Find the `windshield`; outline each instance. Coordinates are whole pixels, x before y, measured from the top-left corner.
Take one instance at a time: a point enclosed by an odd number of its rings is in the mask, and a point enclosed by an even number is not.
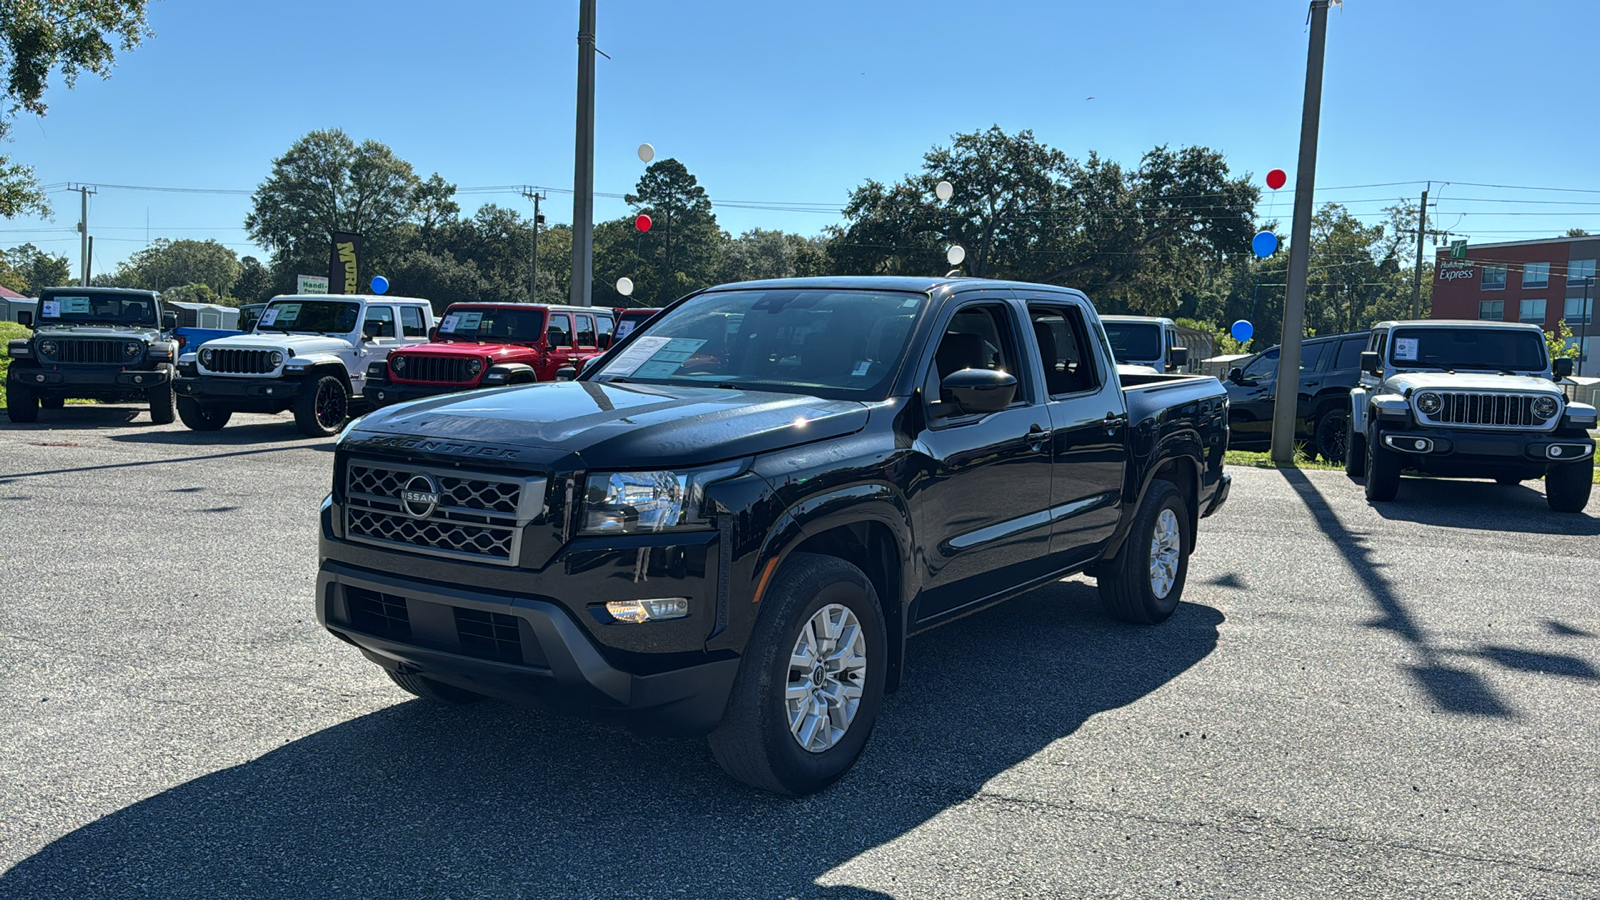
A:
[[[153,326],[158,324],[155,300],[148,294],[135,294],[121,295],[100,293],[75,295],[46,293],[40,300],[39,319],[41,325],[89,324]]]
[[[1152,323],[1103,322],[1116,362],[1123,363],[1158,361],[1164,358],[1161,343],[1162,325]]]
[[[535,342],[542,336],[546,311],[542,309],[509,310],[505,309],[460,307],[453,306],[447,310],[439,325],[437,341],[488,341]]]
[[[287,300],[270,302],[256,324],[255,331],[301,332],[345,334],[354,331],[359,317],[360,307],[358,303],[346,301],[322,301]]]
[[[896,292],[790,289],[715,291],[696,296],[651,320],[649,328],[592,375],[594,380],[725,387],[806,393],[833,399],[882,399],[906,350],[908,336],[924,304],[925,295]]]
[[[1397,329],[1392,335],[1391,362],[1400,367],[1426,366],[1447,369],[1481,369],[1499,371],[1543,371],[1547,365],[1545,344],[1541,334],[1532,331],[1473,327],[1456,328],[1432,327]]]

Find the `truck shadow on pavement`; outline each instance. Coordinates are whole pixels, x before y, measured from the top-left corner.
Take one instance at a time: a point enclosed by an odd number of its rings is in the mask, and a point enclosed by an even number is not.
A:
[[[1371,505],[1378,514],[1388,520],[1416,522],[1423,525],[1532,534],[1600,535],[1600,519],[1586,513],[1558,513],[1551,510],[1542,492],[1526,484],[1505,486],[1491,482],[1406,477],[1402,481],[1397,500]]]
[[[169,430],[138,432],[113,436],[109,439],[119,442],[176,446],[235,446],[274,443],[303,443],[309,448],[324,448],[332,451],[333,438],[307,438],[291,422],[267,423],[231,425],[216,431]]]
[[[856,856],[894,840],[981,791],[987,781],[1072,734],[1094,714],[1132,704],[1184,673],[1214,650],[1223,616],[1215,608],[1185,603],[1165,625],[1142,629],[1113,622],[1101,613],[1091,585],[1064,581],[919,637],[910,643],[905,689],[890,697],[862,761],[843,782],[815,797],[788,800],[743,788],[720,773],[702,740],[642,738],[617,728],[497,703],[446,709],[419,701],[401,703],[307,736],[246,763],[174,787],[67,834],[0,875],[0,896],[9,898],[245,896],[275,898],[350,896],[459,897],[882,897],[879,892],[817,881]]]

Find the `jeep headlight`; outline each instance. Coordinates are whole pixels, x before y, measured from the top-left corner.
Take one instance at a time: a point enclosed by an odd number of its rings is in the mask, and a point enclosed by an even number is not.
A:
[[[202,365],[207,367],[211,367],[214,356],[214,351],[207,348],[202,348],[199,353],[199,359]]]
[[[124,344],[124,354],[127,359],[133,359],[138,357],[141,353],[142,346],[140,343],[131,341]]]
[[[390,366],[396,374],[404,374],[406,368],[407,358],[403,356],[395,356],[389,360]]]
[[[580,532],[584,534],[630,534],[705,529],[710,524],[704,509],[704,488],[711,483],[737,474],[743,470],[743,462],[733,462],[695,470],[603,473],[590,475],[586,480]]]
[[[49,357],[55,357],[58,348],[55,341],[49,340],[45,340],[38,343],[38,349],[40,354]]]
[[[285,359],[284,354],[280,351],[273,351],[270,357],[270,363],[275,368],[282,365]]]
[[[1442,399],[1439,394],[1431,392],[1425,392],[1418,395],[1416,402],[1418,411],[1429,416],[1435,415],[1442,409]]]
[[[1532,404],[1532,413],[1539,419],[1547,420],[1555,416],[1559,410],[1559,403],[1554,397],[1546,395],[1535,399]]]
[[[468,362],[467,369],[469,376],[475,377],[483,370],[483,361],[478,358],[473,358]]]

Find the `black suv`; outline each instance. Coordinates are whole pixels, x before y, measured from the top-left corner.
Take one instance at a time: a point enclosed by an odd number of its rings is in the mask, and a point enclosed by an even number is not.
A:
[[[1296,441],[1305,441],[1307,453],[1337,463],[1345,458],[1350,392],[1360,380],[1360,353],[1367,348],[1368,332],[1310,338],[1303,341],[1295,432]],[[1245,360],[1231,370],[1225,384],[1230,403],[1231,446],[1240,449],[1264,449],[1270,445],[1276,395],[1280,346],[1274,346]]]

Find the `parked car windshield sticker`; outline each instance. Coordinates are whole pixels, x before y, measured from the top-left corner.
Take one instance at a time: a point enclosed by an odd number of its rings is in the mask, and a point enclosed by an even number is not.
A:
[[[61,313],[60,308],[60,302],[57,300],[46,300],[42,301],[41,318],[59,318]]]
[[[279,307],[274,307],[266,310],[258,322],[258,326],[271,326],[275,324],[279,313]]]
[[[667,339],[666,345],[651,356],[648,362],[638,367],[633,373],[635,377],[646,378],[669,378],[707,342],[703,339],[687,338]]]
[[[1398,360],[1414,361],[1418,359],[1419,339],[1415,338],[1396,338],[1394,348],[1394,358]]]
[[[292,325],[299,316],[303,305],[296,303],[288,303],[275,306],[268,310],[268,315],[277,312],[270,324],[277,323],[285,327]]]
[[[617,324],[614,340],[619,342],[635,329],[636,323],[630,319],[625,319]]]
[[[457,314],[456,331],[476,333],[479,329],[484,315],[483,311],[470,311]]]
[[[439,330],[442,333],[451,333],[455,331],[458,320],[457,314],[447,314],[440,323]]]
[[[58,297],[57,301],[59,305],[59,314],[90,314],[90,301],[88,297]]]

